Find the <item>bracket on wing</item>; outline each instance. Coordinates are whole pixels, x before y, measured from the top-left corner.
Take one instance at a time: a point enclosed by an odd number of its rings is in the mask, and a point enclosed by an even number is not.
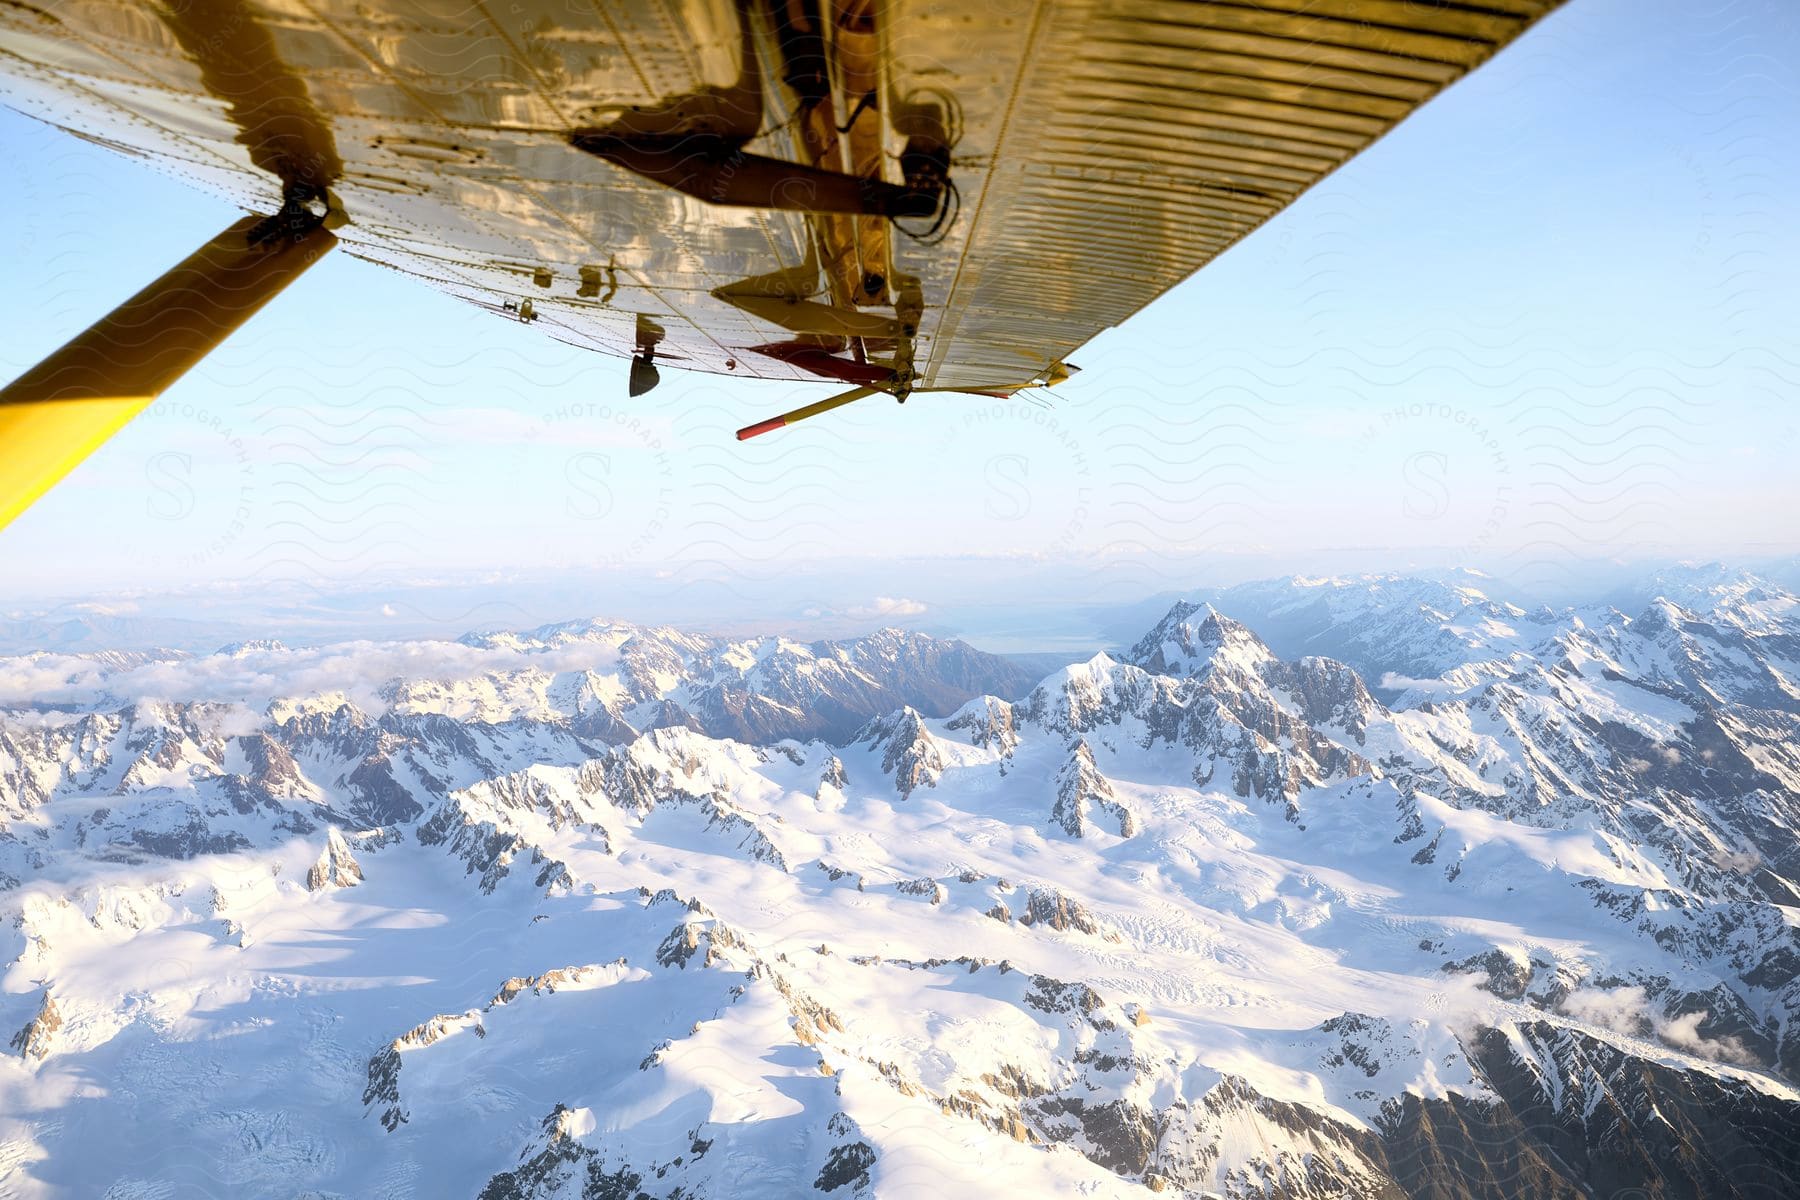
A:
[[[812,213],[835,213],[905,218],[931,217],[941,208],[948,171],[948,149],[915,137],[901,156],[903,184],[807,166],[745,151],[736,139],[714,135],[622,135],[601,129],[578,131],[571,136],[572,145],[653,181],[712,204]]]
[[[910,135],[900,155],[901,182],[753,153],[744,148],[759,135],[763,114],[761,72],[751,24],[757,0],[738,0],[737,13],[741,33],[740,76],[730,87],[709,86],[653,105],[627,108],[606,124],[574,130],[569,136],[571,145],[652,181],[712,204],[820,214],[827,213],[894,218],[929,218],[940,212],[949,188],[950,138],[926,132]],[[805,114],[828,113],[831,105],[828,57],[815,7],[802,0],[770,3],[769,15],[783,58],[782,80]]]
[[[854,338],[892,339],[912,335],[915,329],[896,318],[812,299],[817,292],[821,272],[814,256],[801,265],[743,279],[713,289],[711,295],[759,318],[800,335],[842,340]]]

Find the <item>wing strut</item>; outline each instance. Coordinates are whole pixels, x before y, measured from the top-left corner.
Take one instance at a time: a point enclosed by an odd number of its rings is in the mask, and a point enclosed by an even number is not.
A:
[[[853,389],[738,430],[736,440],[743,441],[827,412],[874,394],[890,394],[903,404],[910,395],[929,393],[949,393],[979,396],[1005,400],[1011,399],[1020,391],[1054,386],[1066,380],[1080,368],[1060,362],[1053,363],[1030,382],[991,388],[934,387],[915,387],[908,382],[894,377]]]
[[[319,216],[297,201],[274,217],[248,216],[232,224],[168,272],[0,391],[0,528],[8,524],[337,243]]]
[[[738,430],[736,436],[738,441],[742,441],[830,411],[871,395],[878,394],[884,389],[864,386],[853,389]]]

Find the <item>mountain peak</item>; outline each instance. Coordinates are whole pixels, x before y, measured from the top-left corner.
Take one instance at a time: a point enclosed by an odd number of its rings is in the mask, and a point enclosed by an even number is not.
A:
[[[1138,711],[1157,694],[1156,677],[1139,667],[1101,652],[1085,662],[1070,664],[1045,677],[1018,708],[1019,716],[1051,730],[1070,735],[1084,732],[1097,724],[1114,723],[1124,713]]]
[[[1660,595],[1653,598],[1639,615],[1630,622],[1632,631],[1642,636],[1648,636],[1665,630],[1678,629],[1685,623],[1695,619],[1695,615],[1676,602]]]
[[[1121,804],[1110,782],[1100,770],[1086,738],[1079,737],[1054,778],[1055,798],[1050,815],[1050,826],[1073,838],[1084,838],[1092,832],[1091,810],[1098,808],[1116,821],[1119,837],[1131,837],[1135,832],[1135,821],[1130,811]]]
[[[919,786],[935,787],[945,765],[937,741],[930,733],[919,713],[910,706],[905,706],[864,725],[854,739],[855,743],[868,745],[882,753],[882,771],[893,776],[899,794],[904,800]]]
[[[972,745],[985,749],[992,749],[1004,756],[1010,754],[1018,742],[1015,721],[1014,706],[1009,702],[990,695],[985,695],[967,702],[945,722],[948,730],[965,731]]]
[[[256,638],[229,643],[219,648],[215,653],[220,657],[239,658],[256,653],[285,653],[289,648],[280,640],[269,638]]]
[[[1275,655],[1249,628],[1205,602],[1178,601],[1164,618],[1132,647],[1126,660],[1156,674],[1199,676],[1219,665],[1250,672],[1277,660]]]
[[[913,738],[930,735],[925,729],[920,713],[910,705],[904,705],[885,714],[871,719],[853,735],[852,743],[887,743],[898,737]]]

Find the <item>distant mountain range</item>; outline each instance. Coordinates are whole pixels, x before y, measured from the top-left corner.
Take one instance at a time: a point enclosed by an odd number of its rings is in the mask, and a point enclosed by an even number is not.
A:
[[[1800,597],[1738,571],[1666,574],[1639,606],[1526,610],[1467,575],[1274,580],[1184,598],[1125,648],[1039,674],[957,642],[893,630],[837,642],[711,638],[595,620],[443,641],[26,655],[0,661],[0,1039],[0,1194],[586,1198],[799,1196],[1742,1197],[1800,1196]]]

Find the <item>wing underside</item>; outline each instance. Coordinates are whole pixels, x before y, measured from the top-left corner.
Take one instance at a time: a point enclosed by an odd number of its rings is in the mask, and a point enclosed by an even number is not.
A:
[[[1003,0],[974,9],[953,0],[829,0],[816,10],[829,126],[811,114],[819,96],[796,84],[793,48],[762,0],[645,0],[591,4],[406,0],[202,0],[168,9],[122,0],[67,0],[52,7],[0,6],[0,86],[13,106],[151,163],[254,211],[272,212],[284,199],[266,144],[288,107],[304,107],[332,134],[331,190],[349,220],[337,233],[346,249],[573,344],[629,356],[653,329],[661,361],[687,369],[772,378],[817,379],[816,367],[753,349],[798,340],[845,355],[892,353],[891,338],[840,336],[849,316],[892,322],[909,295],[919,306],[913,347],[921,385],[983,387],[1025,382],[1207,262],[1436,93],[1516,37],[1556,1],[1278,0],[1230,4],[1168,0]],[[951,190],[940,224],[711,204],[572,146],[571,132],[697,101],[737,104],[751,152],[895,178],[909,123],[926,113],[949,141]],[[175,13],[199,10],[211,22],[254,29],[285,80],[271,95],[243,83]],[[785,324],[781,304],[811,303]]]
[[[953,385],[1003,378],[1021,365],[1066,356],[1101,330],[1117,324],[1248,234],[1444,88],[1492,56],[1556,4],[1551,0],[1443,4],[1396,0],[1262,0],[1256,3],[1196,3],[1174,0],[1038,5],[1003,108],[989,110],[977,150],[992,165],[965,188],[971,207],[954,261],[935,264],[926,291],[937,305],[927,374],[934,384]],[[895,66],[903,88],[908,77],[904,57]]]

